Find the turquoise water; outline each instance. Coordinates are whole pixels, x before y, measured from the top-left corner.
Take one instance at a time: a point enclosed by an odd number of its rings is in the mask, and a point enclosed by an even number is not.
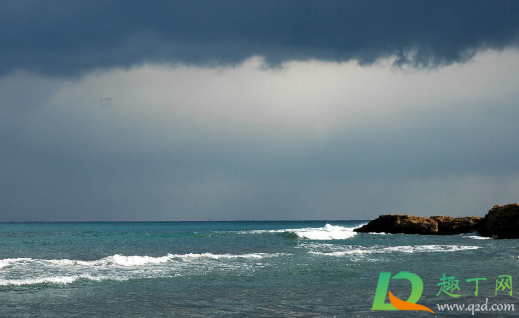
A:
[[[303,221],[299,222],[185,222],[129,223],[0,223],[0,317],[412,317],[429,317],[472,316],[471,311],[439,311],[436,304],[484,304],[514,304],[519,307],[518,295],[502,288],[496,293],[496,280],[500,274],[519,278],[519,248],[515,240],[491,240],[472,235],[435,236],[367,234],[355,234],[352,229],[366,222],[359,221]],[[435,314],[425,312],[371,311],[379,275],[383,271],[394,274],[407,270],[421,277],[424,288],[419,303],[434,310]],[[440,292],[440,278],[445,274],[458,280],[458,299]],[[410,281],[393,279],[390,283],[390,292],[405,300],[410,295]],[[516,316],[515,311],[502,312],[474,312],[481,317]],[[465,281],[471,278],[487,278],[478,282],[478,297],[474,295],[475,283]]]

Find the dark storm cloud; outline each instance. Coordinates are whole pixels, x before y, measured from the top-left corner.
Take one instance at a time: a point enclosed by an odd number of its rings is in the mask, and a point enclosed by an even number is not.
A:
[[[220,1],[136,1],[128,0],[76,1],[4,0],[0,4],[0,75],[5,75],[19,69],[55,76],[74,76],[93,69],[117,67],[127,68],[144,63],[180,63],[200,65],[235,65],[254,55],[263,56],[270,65],[278,65],[284,61],[314,59],[337,61],[357,60],[361,64],[370,64],[382,58],[396,57],[395,64],[416,67],[433,67],[467,61],[480,50],[517,46],[519,25],[519,1],[479,1],[475,0],[457,1],[306,1],[302,0]]]

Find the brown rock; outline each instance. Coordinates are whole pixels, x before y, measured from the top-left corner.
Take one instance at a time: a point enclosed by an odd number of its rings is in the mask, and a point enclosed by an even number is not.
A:
[[[448,216],[432,216],[431,219],[435,220],[438,224],[438,234],[443,235],[449,235],[475,232],[478,224],[483,218],[481,217],[461,217],[457,218]]]
[[[436,234],[438,231],[438,226],[437,222],[428,218],[408,215],[381,215],[376,219],[371,221],[367,224],[360,228],[355,229],[354,231],[367,233],[368,232],[380,232],[397,234],[395,233],[412,234]]]
[[[519,238],[519,204],[515,203],[502,206],[497,205],[492,208],[478,225],[478,231],[481,235],[501,239],[506,239]]]
[[[457,218],[445,216],[434,216],[429,218],[409,215],[382,215],[362,227],[356,229],[353,231],[366,233],[369,232],[375,232],[411,234],[440,235],[448,235],[464,233],[468,233],[476,231],[476,227],[483,218],[479,217],[465,217]]]
[[[488,212],[484,218],[478,217],[464,217],[456,218],[448,216],[433,216],[429,218],[407,215],[381,215],[376,219],[361,227],[353,230],[357,232],[381,232],[388,233],[449,235],[455,234],[468,233],[478,231],[481,235],[499,239],[512,239],[519,238],[519,203],[514,203],[502,206],[496,205]]]

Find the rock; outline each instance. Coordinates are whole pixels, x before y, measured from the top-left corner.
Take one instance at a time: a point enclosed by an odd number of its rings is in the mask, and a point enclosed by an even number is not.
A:
[[[496,205],[488,212],[482,221],[478,224],[477,229],[481,235],[501,239],[508,239],[519,238],[519,204],[515,203],[502,206]]]
[[[361,227],[354,230],[356,232],[373,232],[413,234],[438,235],[448,235],[465,233],[478,232],[484,236],[500,239],[512,239],[519,238],[519,203],[514,203],[502,206],[496,205],[483,217],[461,217],[457,218],[448,216],[433,216],[429,218],[409,215],[381,215],[376,219]]]
[[[440,235],[448,235],[464,233],[468,233],[476,231],[476,227],[483,218],[481,217],[465,217],[457,218],[445,216],[434,216],[429,218],[425,217],[407,215],[382,215],[363,226],[353,231],[366,233],[369,232],[375,232],[411,234]]]
[[[395,233],[414,234],[436,234],[438,231],[438,226],[437,222],[428,218],[408,215],[381,215],[376,219],[361,227],[353,230],[357,232],[380,232],[397,234]]]
[[[480,217],[458,217],[458,218],[447,216],[432,216],[431,219],[435,220],[438,224],[438,235],[449,235],[465,233],[469,233],[477,231],[477,227],[479,223],[484,218]]]

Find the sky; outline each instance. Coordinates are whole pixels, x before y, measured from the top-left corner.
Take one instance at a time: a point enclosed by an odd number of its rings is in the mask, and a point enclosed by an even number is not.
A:
[[[519,88],[519,1],[439,0],[384,1],[228,0],[187,1],[81,0],[2,0],[0,10],[0,221],[141,221],[228,220],[368,220],[383,214],[482,216],[494,205],[519,202]]]

